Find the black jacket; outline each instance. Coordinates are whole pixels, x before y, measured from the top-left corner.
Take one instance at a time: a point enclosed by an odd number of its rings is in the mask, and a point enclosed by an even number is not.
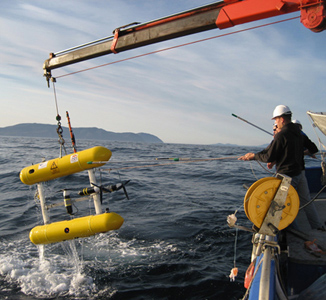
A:
[[[255,154],[255,159],[266,163],[269,162],[276,162],[276,171],[281,174],[284,174],[291,177],[299,175],[304,168],[304,148],[307,148],[311,154],[316,153],[318,150],[314,143],[310,141],[308,137],[302,133],[298,126],[292,123],[290,123],[285,125],[280,132],[275,135],[274,139],[270,145],[265,149]]]

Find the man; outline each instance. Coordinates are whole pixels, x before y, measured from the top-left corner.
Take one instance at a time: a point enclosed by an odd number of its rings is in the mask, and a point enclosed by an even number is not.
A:
[[[277,173],[286,175],[292,178],[291,184],[297,191],[300,201],[301,206],[309,202],[310,200],[310,194],[304,170],[304,147],[312,154],[316,153],[318,150],[314,143],[307,138],[305,138],[298,126],[291,122],[292,113],[289,107],[284,105],[278,105],[274,110],[272,119],[274,120],[279,132],[275,134],[273,142],[265,149],[257,153],[248,153],[238,159],[241,160],[257,160],[270,164],[268,165],[276,164],[276,169]],[[323,228],[313,202],[304,208],[309,222],[312,229],[323,229]]]
[[[304,139],[308,139],[308,141],[304,141],[304,145],[307,142],[311,142],[307,136],[303,131],[303,128],[301,122],[298,120],[293,120],[292,123],[296,124],[299,128],[301,131],[301,133],[304,137]],[[308,149],[304,148],[304,155],[307,155],[313,157],[311,158],[316,158],[316,156],[312,153],[310,153],[310,151]],[[319,150],[316,148],[317,149],[316,152]]]

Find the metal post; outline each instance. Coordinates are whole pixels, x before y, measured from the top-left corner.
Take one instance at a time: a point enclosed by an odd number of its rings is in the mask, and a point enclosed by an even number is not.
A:
[[[50,221],[50,220],[47,209],[45,203],[45,198],[44,193],[43,184],[42,182],[37,184],[38,189],[38,193],[40,202],[41,208],[44,224],[48,224]]]
[[[102,208],[101,204],[100,195],[98,193],[94,193],[93,196],[95,210],[96,214],[101,214],[102,212]],[[91,186],[95,186],[97,184],[96,179],[95,173],[94,169],[90,169],[89,171],[88,169],[89,178]]]
[[[256,244],[253,248],[251,260],[252,261],[261,254],[263,247],[263,246],[265,242],[265,235],[257,233],[255,234]]]
[[[267,300],[269,299],[270,291],[270,283],[271,269],[272,251],[273,251],[271,247],[268,246],[264,248],[263,255],[263,262],[261,268],[261,275],[259,289],[259,300]],[[268,241],[272,241],[274,239],[270,236],[266,236],[266,240]]]

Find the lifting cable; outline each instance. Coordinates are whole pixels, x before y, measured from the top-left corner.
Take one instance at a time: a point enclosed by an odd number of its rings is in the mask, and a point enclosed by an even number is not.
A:
[[[300,17],[298,16],[294,17],[269,23],[252,27],[232,32],[215,36],[203,39],[198,40],[191,42],[170,47],[169,47],[154,51],[143,54],[138,55],[123,59],[108,63],[103,64],[89,68],[61,75],[56,77],[56,78],[60,78],[72,75],[91,70],[110,65],[142,57],[149,55],[158,53],[190,45],[210,40],[222,37],[228,36],[234,34],[243,32],[268,26],[292,20],[297,19]]]
[[[62,157],[62,150],[64,150],[66,156],[67,154],[66,149],[64,145],[65,143],[65,141],[62,135],[63,131],[62,127],[61,126],[61,117],[59,114],[58,106],[57,102],[57,98],[55,86],[56,78],[52,77],[51,80],[53,83],[54,96],[56,109],[56,114],[57,112],[56,118],[58,127],[57,128],[57,132],[59,139],[58,141],[60,145],[60,157]]]

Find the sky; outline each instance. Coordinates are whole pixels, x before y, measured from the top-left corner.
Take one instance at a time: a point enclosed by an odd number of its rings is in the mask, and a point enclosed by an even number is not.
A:
[[[325,111],[326,83],[326,32],[315,33],[304,27],[297,18],[293,20],[261,28],[233,34],[111,65],[57,79],[55,86],[58,111],[62,118],[62,125],[67,126],[65,112],[69,111],[72,127],[95,127],[115,132],[143,132],[155,135],[166,143],[195,144],[206,144],[225,143],[253,146],[269,143],[271,136],[233,117],[232,113],[268,131],[272,131],[272,112],[278,104],[288,105],[293,113],[293,118],[300,120],[306,133],[316,144],[317,138],[306,112],[310,110],[316,112]],[[57,124],[56,118],[57,112],[53,87],[48,88],[43,73],[43,64],[51,52],[56,52],[112,35],[112,31],[117,27],[134,22],[146,22],[210,3],[202,0],[141,0],[79,1],[3,0],[0,5],[0,85],[1,95],[0,128],[22,123],[34,123]],[[222,30],[216,29],[116,54],[112,54],[51,71],[54,77],[158,50],[228,33],[296,16],[300,13],[286,15],[237,26]]]

